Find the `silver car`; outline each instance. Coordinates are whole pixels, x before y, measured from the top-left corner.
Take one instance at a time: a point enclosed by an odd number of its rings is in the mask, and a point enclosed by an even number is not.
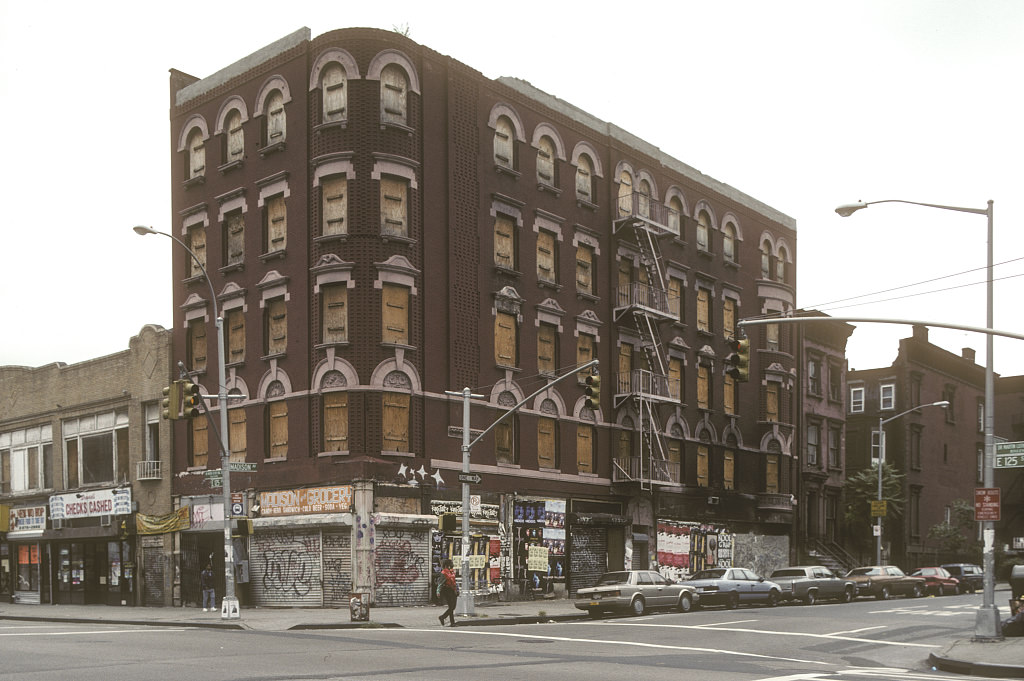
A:
[[[781,587],[783,601],[798,601],[811,605],[820,600],[833,599],[844,603],[852,601],[856,595],[856,584],[851,580],[847,580],[837,576],[825,566],[793,566],[774,570],[769,578]]]
[[[641,615],[649,608],[675,608],[681,612],[691,611],[695,601],[694,591],[691,586],[673,582],[655,571],[649,570],[627,570],[602,573],[596,586],[577,590],[574,604],[576,608],[587,611],[590,615],[595,616],[608,611],[630,612],[635,615]]]
[[[696,589],[698,598],[697,602],[700,606],[720,604],[732,609],[743,603],[762,602],[773,608],[781,599],[781,589],[778,584],[764,579],[752,571],[745,568],[709,568],[698,572],[686,583]]]

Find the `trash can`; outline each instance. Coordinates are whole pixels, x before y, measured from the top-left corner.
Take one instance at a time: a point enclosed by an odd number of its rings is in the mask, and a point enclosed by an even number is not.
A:
[[[350,593],[350,607],[351,621],[355,622],[370,621],[369,613],[370,609],[370,593]]]
[[[1009,578],[1009,583],[1011,590],[1013,599],[1016,600],[1024,598],[1024,565],[1014,565],[1011,570]]]

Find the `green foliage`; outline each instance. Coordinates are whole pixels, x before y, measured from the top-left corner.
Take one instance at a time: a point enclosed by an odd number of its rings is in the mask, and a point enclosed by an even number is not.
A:
[[[976,525],[974,518],[974,510],[973,505],[962,499],[955,499],[951,505],[950,522],[937,524],[931,527],[928,532],[928,538],[937,542],[940,553],[950,560],[966,562],[979,562],[981,553],[981,544],[974,538]]]
[[[861,547],[867,547],[875,542],[870,530],[870,526],[876,522],[870,511],[871,502],[878,499],[878,470],[876,466],[858,472],[848,478],[844,487],[846,503],[844,518],[847,530],[846,535],[851,542]],[[883,531],[888,531],[887,525],[892,525],[891,521],[902,517],[904,499],[902,489],[903,474],[898,474],[891,464],[885,463],[882,469],[882,500],[887,501],[887,516],[883,520]]]
[[[410,37],[411,28],[407,21],[406,23],[399,25],[393,25],[392,30],[397,33],[401,35],[406,37]]]

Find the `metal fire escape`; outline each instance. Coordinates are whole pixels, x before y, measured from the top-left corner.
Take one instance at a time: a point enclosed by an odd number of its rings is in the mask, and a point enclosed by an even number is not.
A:
[[[658,326],[660,322],[676,319],[668,297],[663,259],[658,242],[659,238],[672,235],[678,236],[678,227],[670,226],[669,209],[645,195],[634,192],[631,197],[623,196],[618,199],[618,217],[613,222],[613,236],[634,242],[640,253],[640,265],[630,283],[621,282],[617,287],[613,317],[616,324],[631,324],[640,340],[645,366],[618,373],[614,385],[613,401],[616,409],[630,402],[639,418],[637,426],[640,450],[628,457],[618,457],[613,460],[613,482],[639,482],[641,489],[650,489],[654,483],[678,483],[680,479],[679,463],[669,461],[657,404],[678,402],[682,387],[678,378],[670,378],[667,367],[667,360]]]

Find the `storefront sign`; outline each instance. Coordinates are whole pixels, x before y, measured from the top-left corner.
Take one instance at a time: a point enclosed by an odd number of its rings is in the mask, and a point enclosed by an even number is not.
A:
[[[272,492],[261,492],[259,499],[260,513],[263,517],[318,513],[351,512],[353,497],[353,488],[349,485],[337,486],[276,491]]]
[[[32,506],[30,507],[17,507],[11,508],[9,518],[9,532],[36,532],[45,530],[46,524],[46,506]]]
[[[131,513],[131,488],[118,488],[112,489],[56,495],[50,497],[50,513],[52,519],[59,520],[110,515],[126,515]]]

